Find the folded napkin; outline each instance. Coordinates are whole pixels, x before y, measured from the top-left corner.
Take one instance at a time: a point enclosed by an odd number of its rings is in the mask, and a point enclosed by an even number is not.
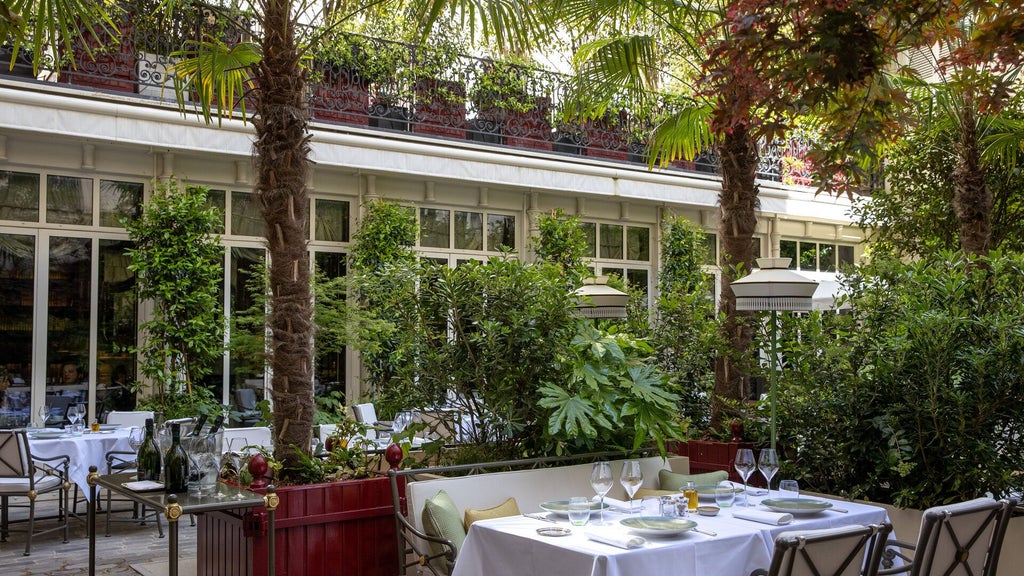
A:
[[[631,510],[629,501],[624,501],[609,497],[605,497],[604,501],[606,505],[613,509],[627,512]],[[600,502],[600,497],[598,496],[592,500],[596,502]],[[637,500],[635,504],[639,507],[641,501]]]
[[[598,527],[587,527],[584,531],[585,536],[592,540],[625,549],[629,549],[642,547],[646,542],[644,538],[624,532],[621,527],[612,526],[606,527]]]
[[[794,520],[792,514],[786,513],[781,513],[751,508],[739,508],[733,507],[733,517],[739,518],[772,525],[785,525],[790,523]]]

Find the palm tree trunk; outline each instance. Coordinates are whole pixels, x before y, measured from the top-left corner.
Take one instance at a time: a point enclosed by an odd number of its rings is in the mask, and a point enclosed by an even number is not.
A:
[[[309,450],[313,417],[313,333],[309,257],[307,247],[308,196],[306,182],[309,151],[305,94],[306,73],[300,65],[300,56],[295,43],[295,24],[291,17],[291,2],[287,0],[266,0],[261,48],[263,57],[256,71],[255,118],[256,197],[265,221],[270,263],[271,312],[268,324],[272,333],[270,361],[274,410],[275,457],[288,468],[299,462],[294,447]]]
[[[993,196],[986,184],[984,171],[981,165],[977,128],[977,115],[973,105],[966,101],[959,110],[959,138],[956,145],[957,161],[953,174],[955,184],[953,201],[960,228],[960,241],[963,252],[969,255],[986,255],[989,250],[991,235],[991,217],[993,205]]]
[[[725,134],[718,148],[723,182],[719,199],[720,215],[718,232],[722,248],[722,282],[719,306],[719,312],[726,318],[722,328],[729,348],[717,358],[711,425],[712,429],[720,429],[725,419],[725,408],[720,399],[743,400],[749,388],[749,370],[744,368],[746,353],[752,341],[752,332],[749,313],[737,311],[735,295],[731,287],[732,281],[748,273],[753,265],[752,240],[756,225],[756,209],[758,205],[758,189],[755,180],[758,158],[756,144],[746,127],[739,127]]]

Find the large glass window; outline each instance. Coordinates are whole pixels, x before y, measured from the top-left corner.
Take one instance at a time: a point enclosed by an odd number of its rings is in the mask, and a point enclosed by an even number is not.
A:
[[[348,242],[349,236],[350,202],[320,199],[315,200],[316,214],[315,239],[319,241]]]
[[[646,227],[634,227],[630,226],[626,228],[626,239],[627,253],[626,258],[630,260],[650,261],[650,229]]]
[[[229,293],[230,301],[230,311],[233,317],[240,312],[252,308],[255,302],[254,297],[249,288],[250,280],[255,272],[261,269],[264,262],[264,250],[257,248],[232,247],[230,251],[229,273],[230,277]],[[258,400],[263,398],[265,384],[264,379],[265,366],[263,357],[258,354],[254,356],[232,354],[230,358],[229,372],[230,384],[229,390],[234,409],[244,413],[243,404],[239,399],[238,390],[249,389],[254,391]]]
[[[315,365],[315,392],[317,397],[325,397],[331,393],[345,394],[345,373],[346,366],[344,349],[325,351],[318,346]],[[327,279],[340,278],[346,276],[346,253],[318,252],[313,256],[318,270]]]
[[[131,247],[131,242],[122,240],[99,240],[99,283],[97,353],[97,401],[101,411],[134,409],[134,396],[130,388],[135,378],[135,357],[127,350],[136,344],[137,324],[137,298],[135,274],[128,269],[130,260],[124,252]]]
[[[780,244],[780,256],[792,259],[789,268],[812,271],[836,271],[841,266],[854,264],[854,247],[850,245],[845,245],[789,240],[782,240]]]
[[[455,211],[454,230],[455,250],[483,250],[483,214],[476,212]]]
[[[135,218],[141,215],[144,185],[140,183],[105,180],[100,179],[100,226],[113,227],[121,227],[121,218]]]
[[[605,259],[623,259],[623,226],[612,224],[600,224],[600,258]]]
[[[216,233],[223,234],[225,230],[225,220],[226,216],[225,211],[225,202],[226,194],[225,190],[219,189],[212,189],[208,191],[206,206],[208,208],[214,208],[218,209],[221,219],[219,224],[215,229]]]
[[[488,219],[487,249],[493,251],[515,248],[515,216],[505,215],[489,214]]]
[[[65,410],[71,403],[87,401],[90,335],[92,240],[87,238],[51,237],[49,243],[49,281],[46,350],[46,387],[47,401],[53,411],[47,423],[48,427],[66,424]]]
[[[422,247],[445,248],[450,248],[450,211],[443,209],[420,208],[420,244]]]
[[[50,175],[47,179],[47,203],[46,222],[57,224],[92,225],[93,205],[93,179],[68,176]]]
[[[0,365],[11,377],[10,387],[0,392],[0,427],[26,427],[33,418],[31,410],[31,385],[34,282],[35,238],[31,236],[0,233],[0,339],[4,343],[0,348]]]
[[[40,175],[36,174],[7,171],[0,171],[0,220],[5,220],[31,222],[38,222],[39,214]]]
[[[590,222],[582,222],[580,225],[584,233],[586,245],[584,256],[590,258],[596,258],[597,254],[596,248],[597,244],[597,227],[596,223]]]
[[[242,236],[264,236],[265,223],[259,210],[254,201],[252,193],[232,192],[231,197],[232,204],[231,211],[231,234]]]
[[[706,257],[705,264],[709,266],[717,266],[719,261],[718,254],[718,248],[717,235],[713,233],[706,233],[704,238],[705,252]]]

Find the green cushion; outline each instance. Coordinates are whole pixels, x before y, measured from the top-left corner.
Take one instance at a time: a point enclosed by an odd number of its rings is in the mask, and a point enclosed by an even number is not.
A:
[[[661,490],[679,490],[686,486],[687,481],[692,481],[697,485],[713,485],[723,481],[728,480],[728,472],[724,471],[717,471],[699,474],[680,474],[671,472],[665,469],[659,470],[659,485]]]
[[[466,509],[464,519],[465,528],[467,532],[472,524],[479,520],[516,516],[520,515],[520,511],[514,498],[508,498],[506,501],[499,505],[491,508],[479,510],[471,509]]]
[[[456,551],[460,550],[466,537],[466,533],[463,523],[463,519],[455,504],[445,491],[441,490],[433,498],[426,500],[422,516],[424,531],[428,535],[446,538],[454,544]],[[431,543],[432,553],[439,553],[444,550],[440,544]]]

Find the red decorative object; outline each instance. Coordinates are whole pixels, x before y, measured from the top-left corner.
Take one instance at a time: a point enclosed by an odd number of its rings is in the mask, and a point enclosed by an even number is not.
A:
[[[299,486],[277,487],[280,504],[276,510],[275,527],[275,570],[277,576],[393,576],[399,573],[394,514],[389,478],[366,479]],[[264,508],[253,509],[253,518],[248,520],[244,510],[217,511],[197,515],[197,576],[266,576],[269,572],[266,561],[269,538],[265,532],[259,533],[256,517],[264,513]],[[400,484],[400,494],[404,495],[404,484]]]
[[[391,469],[399,469],[403,456],[402,448],[398,445],[392,442],[386,449],[384,453],[385,459],[389,464]]]
[[[736,482],[743,482],[733,467],[736,451],[741,448],[754,448],[753,442],[729,442],[690,440],[684,443],[677,443],[669,448],[676,453],[689,458],[690,473],[701,473],[721,470],[726,471],[730,474],[730,479]],[[757,486],[757,479],[761,475],[752,475],[749,483]]]
[[[269,469],[269,466],[265,458],[261,453],[257,452],[250,457],[248,463],[247,467],[252,476],[253,480],[250,486],[252,490],[264,489],[267,485],[267,481],[265,477]]]

